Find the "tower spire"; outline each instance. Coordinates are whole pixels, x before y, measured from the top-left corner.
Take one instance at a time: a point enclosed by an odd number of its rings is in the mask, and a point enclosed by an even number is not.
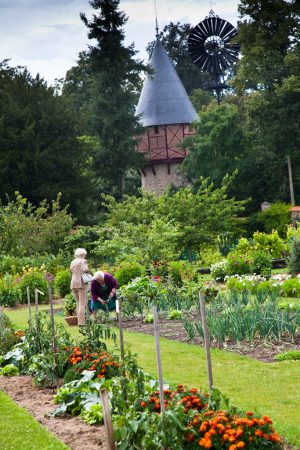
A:
[[[158,21],[157,14],[157,7],[156,0],[154,0],[155,12],[156,28],[156,37],[160,36],[159,35]]]

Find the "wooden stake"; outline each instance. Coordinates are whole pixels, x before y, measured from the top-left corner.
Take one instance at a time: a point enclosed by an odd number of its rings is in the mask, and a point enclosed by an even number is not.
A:
[[[122,301],[121,299],[117,299],[116,302],[116,312],[118,315],[119,332],[120,336],[120,346],[121,358],[124,363],[125,354],[124,347],[124,335],[123,331],[122,314]]]
[[[35,313],[36,325],[36,329],[37,333],[39,333],[39,329],[38,316],[38,291],[39,290],[35,289]]]
[[[50,282],[48,282],[49,297],[50,309],[51,320],[52,338],[52,347],[54,354],[54,358],[56,362],[56,343],[55,330],[54,313],[53,304],[52,287]]]
[[[159,382],[160,402],[161,407],[161,411],[162,413],[165,411],[164,400],[163,377],[162,373],[161,356],[160,350],[159,335],[158,326],[157,309],[155,305],[153,307],[153,315],[154,331],[156,350],[157,365]]]
[[[112,423],[111,412],[109,406],[108,393],[106,389],[100,389],[100,394],[102,403],[104,423],[107,435],[108,450],[116,450],[115,443],[113,429]]]
[[[209,387],[210,391],[212,391],[213,383],[212,366],[211,362],[210,343],[209,333],[208,330],[206,317],[205,300],[204,295],[202,291],[199,292],[200,306],[202,324],[204,336],[204,342],[206,354],[206,358],[208,374]]]
[[[90,314],[88,302],[88,295],[89,283],[88,283],[86,291],[86,306],[85,310],[86,314],[86,330],[89,335],[90,332]]]
[[[30,289],[28,285],[26,289],[27,291],[27,301],[28,305],[29,319],[29,324],[31,328],[32,325],[32,316],[31,311],[30,294]]]
[[[292,172],[291,157],[289,156],[287,156],[288,170],[289,179],[290,195],[291,202],[292,206],[295,206],[295,201],[294,190],[293,181]]]

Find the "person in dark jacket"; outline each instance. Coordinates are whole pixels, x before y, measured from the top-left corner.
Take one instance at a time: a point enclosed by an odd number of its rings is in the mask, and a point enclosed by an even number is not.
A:
[[[106,311],[116,311],[116,301],[117,297],[116,293],[118,286],[117,282],[111,274],[100,271],[96,271],[94,275],[91,284],[90,293],[91,291],[91,309],[94,314],[98,309]]]

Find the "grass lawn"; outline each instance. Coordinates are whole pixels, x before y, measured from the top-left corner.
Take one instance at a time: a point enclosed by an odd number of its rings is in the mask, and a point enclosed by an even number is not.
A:
[[[262,363],[247,357],[237,355],[233,353],[213,349],[212,354],[214,384],[226,395],[231,399],[232,403],[246,410],[255,410],[262,414],[270,415],[274,422],[277,431],[300,450],[300,361],[291,361],[271,363]],[[182,383],[192,386],[201,387],[207,387],[207,376],[204,349],[198,346],[171,341],[161,338],[161,348],[164,379],[171,383]],[[125,341],[138,356],[139,363],[145,370],[157,377],[154,338],[145,334],[125,332]],[[18,328],[26,328],[28,317],[27,309],[5,311]],[[69,327],[62,316],[56,316],[56,322],[64,324],[73,336],[79,336],[78,327]]]
[[[67,450],[68,448],[49,432],[37,422],[35,421],[33,417],[22,408],[16,405],[7,395],[0,391],[0,446],[1,450],[36,450]]]

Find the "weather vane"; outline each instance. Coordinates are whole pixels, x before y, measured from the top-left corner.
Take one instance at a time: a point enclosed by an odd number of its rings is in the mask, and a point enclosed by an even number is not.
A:
[[[158,21],[157,14],[157,7],[156,0],[154,0],[155,11],[156,25],[156,37],[160,36],[159,35]]]

